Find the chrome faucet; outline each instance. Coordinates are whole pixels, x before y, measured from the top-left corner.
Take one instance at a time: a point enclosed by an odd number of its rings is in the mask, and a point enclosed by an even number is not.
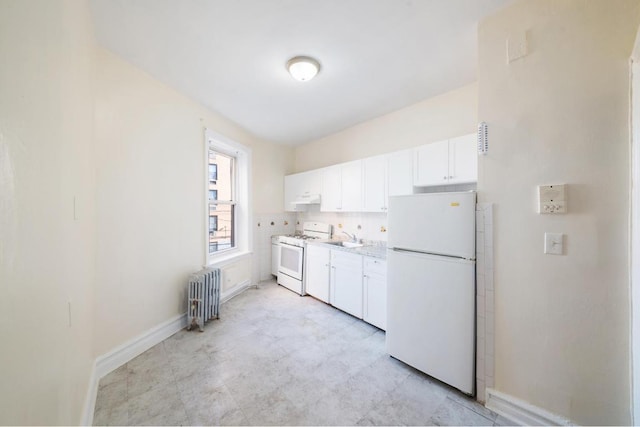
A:
[[[353,235],[348,233],[344,231],[342,232],[347,235],[351,240],[354,243],[358,243],[356,235],[354,233]]]

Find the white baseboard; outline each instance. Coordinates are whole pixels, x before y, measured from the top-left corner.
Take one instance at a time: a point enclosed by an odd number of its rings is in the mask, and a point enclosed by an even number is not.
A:
[[[221,293],[220,300],[221,303],[227,302],[227,301],[243,292],[249,288],[252,282],[248,279],[242,282],[241,282],[230,290],[226,292]]]
[[[144,333],[96,359],[96,375],[98,380],[134,358],[187,326],[186,312],[150,329]]]
[[[161,342],[187,326],[186,313],[177,316],[151,329],[105,354],[96,358],[91,374],[82,417],[82,421],[83,425],[92,425],[99,382],[101,378],[118,368],[155,345]],[[222,293],[220,298],[221,304],[236,296],[249,288],[251,284],[251,280],[245,280],[226,293]]]
[[[527,402],[509,395],[487,387],[486,392],[486,407],[504,417],[515,425],[531,426],[534,425],[575,425],[570,420],[561,416],[554,414]]]
[[[96,359],[90,380],[90,384],[85,401],[85,407],[82,421],[84,425],[92,425],[99,380],[105,376],[155,345],[161,342],[187,326],[186,312],[173,318],[151,329]]]

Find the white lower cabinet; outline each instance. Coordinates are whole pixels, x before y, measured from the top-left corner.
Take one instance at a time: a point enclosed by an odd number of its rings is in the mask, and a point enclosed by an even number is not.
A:
[[[386,268],[386,261],[377,258],[364,256],[363,279],[363,301],[364,305],[363,316],[363,320],[381,329],[386,330],[387,312],[387,291]]]
[[[338,250],[331,250],[330,298],[330,304],[362,320],[363,314],[362,257],[361,255]]]
[[[307,245],[306,264],[306,293],[320,300],[329,303],[330,274],[330,249],[326,247],[314,245]]]
[[[308,244],[306,258],[306,293],[337,308],[365,321],[381,329],[386,330],[387,318],[387,299],[386,260],[330,248],[322,245]]]

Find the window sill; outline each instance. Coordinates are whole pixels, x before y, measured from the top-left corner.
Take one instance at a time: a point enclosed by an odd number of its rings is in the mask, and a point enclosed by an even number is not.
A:
[[[251,251],[245,251],[238,250],[223,254],[219,256],[213,256],[207,260],[208,262],[205,268],[220,268],[248,258],[254,253]]]

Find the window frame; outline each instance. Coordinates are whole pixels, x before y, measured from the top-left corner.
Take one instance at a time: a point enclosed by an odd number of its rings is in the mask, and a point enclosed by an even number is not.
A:
[[[250,229],[252,212],[251,205],[251,149],[230,139],[223,135],[209,129],[205,127],[204,162],[205,185],[204,194],[205,204],[204,208],[205,214],[204,222],[205,226],[205,265],[209,266],[251,253],[253,244]],[[209,213],[212,202],[209,198],[209,153],[210,149],[235,158],[233,174],[234,183],[232,189],[233,220],[234,246],[230,248],[220,250],[213,253],[209,252],[210,245],[209,238]],[[228,202],[216,200],[214,205],[220,205]]]

